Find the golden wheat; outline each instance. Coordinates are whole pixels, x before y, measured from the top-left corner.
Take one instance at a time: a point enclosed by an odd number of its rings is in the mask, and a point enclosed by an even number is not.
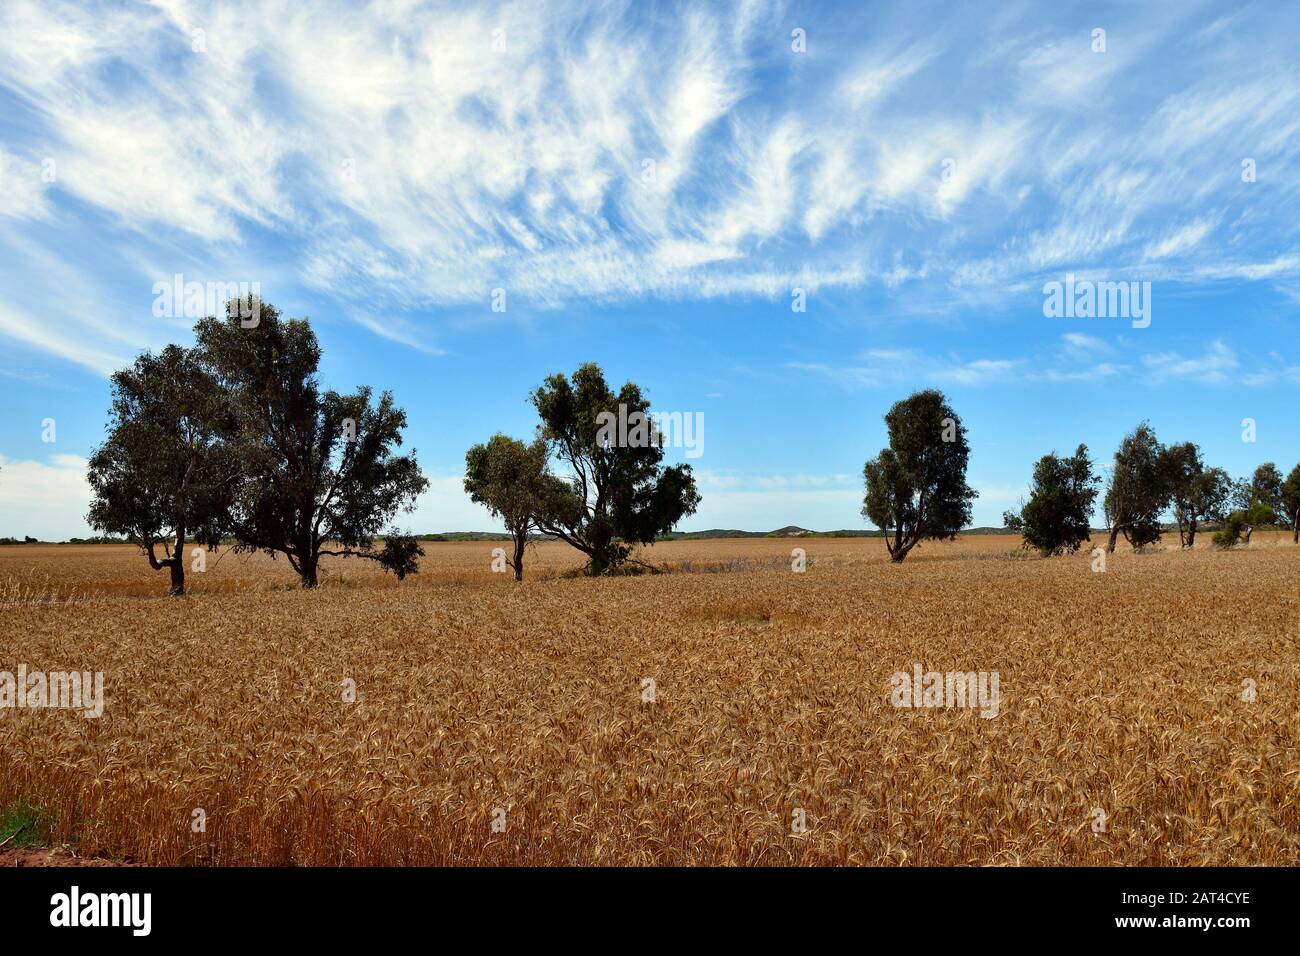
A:
[[[165,581],[127,547],[0,547],[0,580],[38,579],[57,602],[23,599],[20,587],[0,594],[0,669],[104,671],[106,710],[98,721],[64,710],[0,709],[0,808],[21,799],[41,809],[54,839],[151,864],[1295,864],[1300,861],[1300,652],[1300,550],[1283,537],[1259,536],[1249,550],[1117,554],[1096,574],[1088,556],[1017,560],[1013,538],[977,536],[923,548],[891,567],[878,539],[754,539],[661,543],[642,557],[674,573],[596,580],[569,577],[580,556],[558,544],[536,546],[523,585],[488,570],[493,543],[430,544],[421,575],[400,584],[362,562],[334,561],[316,593],[298,592],[285,562],[228,553],[191,577],[189,598],[164,598]],[[1003,702],[994,720],[968,709],[904,710],[890,705],[890,676],[918,665],[935,670],[998,672]],[[791,571],[791,548],[807,550],[807,572]]]

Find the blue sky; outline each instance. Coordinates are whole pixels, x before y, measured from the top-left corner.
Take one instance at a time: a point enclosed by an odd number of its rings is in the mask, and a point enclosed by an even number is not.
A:
[[[526,437],[536,424],[526,396],[547,375],[594,359],[616,384],[630,378],[647,389],[656,410],[704,413],[705,441],[695,466],[704,502],[683,528],[861,527],[861,464],[884,443],[882,416],[892,402],[926,385],[943,388],[970,429],[976,524],[995,524],[1023,493],[1035,458],[1085,442],[1103,461],[1136,422],[1150,419],[1162,440],[1197,440],[1209,461],[1241,475],[1268,459],[1288,470],[1300,457],[1300,351],[1294,333],[1300,292],[1300,7],[1276,4],[856,4],[620,5],[227,2],[70,3],[7,0],[0,9],[0,300],[0,535],[85,535],[85,460],[104,433],[108,373],[141,350],[189,340],[190,315],[155,315],[155,282],[253,282],[286,314],[310,316],[322,342],[327,385],[390,388],[411,417],[408,436],[433,484],[407,523],[415,531],[494,528],[458,488],[465,448],[499,430]],[[1096,281],[1151,283],[1151,320],[1045,317],[1043,286],[1070,274]],[[1242,441],[1242,419],[1256,420],[1256,442]],[[505,290],[505,312],[492,311],[493,289]],[[792,311],[794,289],[804,289],[806,312]]]

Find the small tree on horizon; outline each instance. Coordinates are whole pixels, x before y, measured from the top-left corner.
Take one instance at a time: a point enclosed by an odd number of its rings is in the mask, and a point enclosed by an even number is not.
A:
[[[1239,510],[1230,513],[1223,522],[1219,530],[1212,535],[1212,543],[1216,548],[1229,549],[1234,547],[1240,542],[1245,522],[1245,513]]]
[[[542,530],[550,510],[549,502],[564,499],[568,485],[548,472],[549,451],[546,442],[539,437],[527,445],[517,439],[498,433],[486,443],[473,446],[467,451],[464,487],[472,501],[483,505],[504,523],[513,540],[513,559],[506,559],[517,581],[523,581],[525,552],[530,532]]]
[[[1116,452],[1103,504],[1109,532],[1107,551],[1115,552],[1118,537],[1122,533],[1135,550],[1158,541],[1161,536],[1160,516],[1166,509],[1169,499],[1167,476],[1162,450],[1150,425],[1143,422],[1124,438]]]
[[[1094,473],[1086,445],[1080,444],[1072,457],[1059,457],[1054,452],[1044,456],[1035,464],[1030,498],[1018,515],[1013,512],[1006,513],[1007,526],[1022,533],[1025,543],[1039,551],[1045,557],[1074,552],[1090,538],[1090,521],[1101,479]]]
[[[1300,544],[1300,464],[1297,464],[1288,475],[1280,489],[1280,502],[1285,523],[1289,525],[1293,533],[1293,544]]]
[[[1283,488],[1284,484],[1281,474],[1274,463],[1266,462],[1256,468],[1250,479],[1243,479],[1234,485],[1231,498],[1241,531],[1242,543],[1249,547],[1255,528],[1276,523],[1280,512],[1284,513]]]
[[[663,466],[664,452],[651,425],[643,429],[646,440],[610,441],[604,420],[611,416],[619,420],[648,415],[649,403],[636,384],[627,381],[616,395],[609,387],[598,364],[586,363],[573,373],[572,380],[562,374],[550,375],[531,397],[541,419],[537,435],[546,441],[551,454],[570,469],[571,475],[561,486],[549,486],[550,498],[537,510],[543,532],[567,542],[588,556],[587,574],[598,575],[616,571],[629,557],[634,544],[650,544],[696,510],[700,499],[690,465]]]
[[[885,416],[889,446],[864,465],[865,493],[862,514],[881,529],[892,562],[899,563],[922,540],[952,539],[971,520],[973,500],[978,494],[967,485],[965,477],[969,454],[966,430],[942,393],[934,389],[920,391],[894,404]]]
[[[1175,519],[1179,525],[1180,547],[1193,548],[1198,527],[1204,521],[1223,521],[1226,517],[1227,504],[1233,487],[1231,479],[1223,469],[1205,467],[1198,447],[1191,441],[1165,447],[1163,454],[1167,486]]]

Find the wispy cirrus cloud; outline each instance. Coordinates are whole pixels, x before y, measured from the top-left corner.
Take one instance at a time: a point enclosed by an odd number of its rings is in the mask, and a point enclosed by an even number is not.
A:
[[[1221,340],[1213,340],[1200,356],[1187,356],[1174,352],[1165,352],[1142,355],[1141,361],[1146,373],[1155,381],[1181,380],[1194,381],[1211,385],[1221,385],[1237,377],[1240,364],[1236,352]]]
[[[801,473],[786,475],[742,475],[727,471],[701,469],[695,473],[697,482],[702,489],[717,490],[783,491],[833,489],[854,483],[858,479],[846,474],[807,474]]]
[[[1019,359],[979,359],[963,360],[955,356],[929,355],[917,349],[873,349],[863,353],[856,364],[840,366],[814,362],[790,362],[787,367],[799,371],[812,374],[852,387],[884,387],[910,383],[947,384],[977,386],[1019,378],[1024,362]]]
[[[777,3],[747,2],[738,11],[572,3],[409,3],[391,7],[242,0],[226,4],[173,0],[155,6],[11,0],[0,11],[0,154],[5,174],[0,227],[6,274],[64,287],[31,261],[31,238],[75,268],[87,291],[109,284],[125,317],[109,328],[68,307],[37,320],[14,303],[0,333],[99,371],[117,354],[160,341],[142,290],[177,266],[213,279],[247,278],[245,264],[336,300],[362,328],[414,348],[439,349],[423,331],[446,309],[486,309],[496,287],[529,308],[642,299],[701,300],[871,289],[902,299],[919,284],[955,297],[1003,298],[1062,268],[1144,271],[1151,280],[1297,283],[1300,254],[1276,246],[1300,210],[1300,79],[1287,69],[1297,25],[1295,11],[1261,6],[1236,19],[1173,6],[1112,12],[1106,52],[1096,53],[1076,17],[1008,7],[992,23],[979,11],[949,11],[939,23],[902,4],[871,12],[891,29],[864,35],[851,13],[830,5],[799,11],[809,36],[806,53],[790,49],[791,11]],[[974,383],[1015,371],[1004,364],[945,367],[952,381]],[[1256,181],[1243,182],[1240,163],[1255,162]]]
[[[967,360],[957,356],[927,353],[918,349],[872,349],[859,356],[860,362],[848,365],[808,362],[789,362],[786,367],[826,379],[847,387],[895,387],[901,384],[978,386],[1087,383],[1102,384],[1121,378],[1150,385],[1190,382],[1211,386],[1235,384],[1251,387],[1300,382],[1300,366],[1276,351],[1244,361],[1222,338],[1210,341],[1199,355],[1172,351],[1144,352],[1128,341],[1121,347],[1084,333],[1065,333],[1058,346],[1018,359],[984,358]]]

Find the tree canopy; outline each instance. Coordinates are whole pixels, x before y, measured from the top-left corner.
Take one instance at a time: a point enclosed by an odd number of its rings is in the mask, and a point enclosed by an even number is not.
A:
[[[574,372],[571,380],[562,374],[550,375],[531,397],[541,419],[539,435],[569,474],[562,486],[547,485],[547,498],[537,509],[538,524],[545,533],[564,540],[588,556],[588,574],[604,574],[618,569],[628,558],[634,545],[651,543],[695,511],[700,500],[690,465],[663,465],[663,448],[650,428],[648,441],[612,439],[604,423],[609,417],[630,418],[634,413],[649,414],[649,403],[637,385],[628,381],[616,394],[610,389],[598,364],[586,363]]]
[[[969,455],[966,429],[941,392],[926,389],[896,403],[885,416],[889,445],[863,467],[866,489],[862,513],[882,530],[891,561],[901,562],[921,540],[951,538],[970,521],[975,493],[966,483],[965,476]]]
[[[516,580],[523,580],[524,556],[530,532],[542,530],[547,515],[551,514],[556,502],[563,504],[567,497],[568,485],[548,472],[549,449],[546,441],[539,437],[529,444],[502,434],[496,434],[485,444],[474,445],[467,453],[464,488],[474,502],[482,504],[505,524],[513,539],[514,555],[506,562],[514,571]]]
[[[221,439],[232,421],[228,399],[205,366],[200,352],[170,344],[158,354],[146,353],[112,376],[112,400],[107,440],[92,454],[87,472],[93,495],[87,522],[105,534],[123,536],[141,548],[154,570],[169,569],[171,595],[184,594],[187,539],[211,549],[219,544],[237,467],[230,446]]]
[[[1205,468],[1200,450],[1193,442],[1185,442],[1166,447],[1163,452],[1165,479],[1171,507],[1179,527],[1181,545],[1189,548],[1194,547],[1198,526],[1205,521],[1224,521],[1232,488],[1231,479],[1222,468]]]
[[[1297,464],[1288,475],[1280,490],[1281,513],[1284,518],[1284,524],[1289,525],[1293,533],[1293,543],[1300,543],[1300,464]]]
[[[1150,425],[1143,422],[1124,438],[1115,454],[1108,487],[1104,499],[1104,509],[1110,531],[1108,550],[1114,552],[1118,536],[1122,533],[1135,549],[1154,543],[1161,538],[1160,517],[1169,503],[1169,492],[1165,460],[1162,456],[1162,449]]]
[[[1021,532],[1026,544],[1036,549],[1044,556],[1077,551],[1081,544],[1090,539],[1090,521],[1100,480],[1094,473],[1086,445],[1080,444],[1072,457],[1057,456],[1054,452],[1044,456],[1035,465],[1030,499],[1008,525]]]
[[[196,338],[220,386],[228,393],[235,418],[226,438],[240,467],[226,521],[242,548],[284,554],[307,588],[317,586],[320,557],[349,555],[374,560],[400,578],[417,570],[422,550],[414,538],[390,528],[378,550],[374,542],[398,511],[410,509],[427,484],[414,454],[397,455],[407,417],[386,391],[374,402],[368,386],[346,394],[320,388],[317,373],[322,350],[306,319],[284,319],[273,305],[261,303],[259,324],[244,328],[234,302],[224,318],[206,317],[196,325]]]

